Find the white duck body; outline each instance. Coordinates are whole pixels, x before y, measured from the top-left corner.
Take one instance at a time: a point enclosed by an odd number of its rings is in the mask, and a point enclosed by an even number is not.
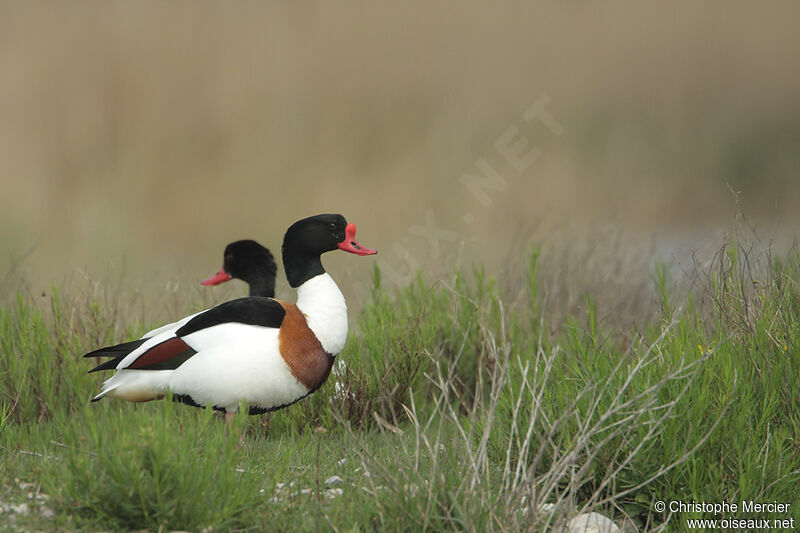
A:
[[[154,330],[140,340],[100,349],[90,353],[86,357],[113,356],[112,360],[97,366],[94,370],[116,369],[116,373],[103,383],[102,390],[92,401],[107,397],[136,401],[154,400],[172,392],[179,400],[195,405],[210,406],[230,412],[235,411],[244,401],[254,413],[277,409],[293,403],[318,389],[328,377],[335,357],[344,347],[348,330],[347,309],[344,297],[335,282],[322,268],[317,254],[314,261],[298,262],[298,266],[286,269],[290,282],[298,291],[297,303],[293,304],[265,297],[250,297],[233,300]],[[340,215],[322,215],[298,222],[292,227],[323,217],[324,228],[341,239],[346,222]],[[361,247],[353,240],[354,226],[349,225],[345,240],[333,240],[333,246],[362,256],[376,252]],[[301,226],[299,232],[308,237],[308,228]]]

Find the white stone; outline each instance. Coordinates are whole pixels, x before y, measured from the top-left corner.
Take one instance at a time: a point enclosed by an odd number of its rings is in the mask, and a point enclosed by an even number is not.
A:
[[[23,504],[16,505],[12,505],[10,506],[10,510],[12,513],[19,514],[24,516],[29,514],[29,508],[27,503],[23,503]]]
[[[617,533],[621,530],[612,520],[596,512],[592,512],[579,515],[571,520],[567,525],[566,529],[567,533]]]
[[[336,475],[335,475],[326,479],[324,483],[326,485],[338,485],[342,483],[343,483],[343,479],[340,477]]]

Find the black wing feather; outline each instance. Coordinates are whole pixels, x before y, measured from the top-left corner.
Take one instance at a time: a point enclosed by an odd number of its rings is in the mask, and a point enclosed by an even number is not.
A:
[[[89,371],[89,373],[110,369],[114,369],[127,355],[140,346],[149,339],[139,339],[127,342],[116,345],[104,347],[86,354],[82,357],[88,358],[93,357],[110,357],[113,358],[100,364]]]
[[[88,371],[88,373],[91,373],[104,370],[111,369],[115,369],[119,363],[123,360],[126,355],[121,355],[111,359],[110,359],[100,364]]]
[[[96,357],[116,357],[122,354],[126,355],[142,345],[142,344],[149,339],[138,339],[136,340],[105,347],[95,350],[84,355],[85,358]]]
[[[227,323],[237,323],[275,328],[279,328],[285,315],[285,310],[276,300],[260,297],[246,297],[223,303],[193,318],[175,332],[177,337],[184,337],[200,330]]]

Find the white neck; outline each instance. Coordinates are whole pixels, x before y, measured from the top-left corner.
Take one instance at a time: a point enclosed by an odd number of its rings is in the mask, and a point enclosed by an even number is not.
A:
[[[297,288],[297,300],[296,305],[305,316],[309,327],[318,339],[326,352],[332,355],[337,355],[343,348],[347,337],[348,327],[346,303],[344,297],[335,282],[326,272],[308,280]]]

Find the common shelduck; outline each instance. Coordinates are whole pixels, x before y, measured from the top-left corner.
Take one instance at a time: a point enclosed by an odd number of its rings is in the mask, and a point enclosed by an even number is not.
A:
[[[274,297],[275,281],[277,266],[271,252],[254,240],[241,240],[230,243],[225,249],[222,268],[213,276],[200,282],[206,286],[218,285],[233,279],[238,279],[247,283],[249,288],[249,296]]]
[[[102,390],[92,401],[108,397],[140,402],[163,398],[169,391],[177,401],[197,406],[211,406],[226,413],[228,419],[244,402],[252,415],[287,407],[317,390],[327,379],[335,358],[345,344],[348,328],[345,299],[336,284],[323,268],[320,255],[338,249],[358,255],[370,255],[378,252],[359,245],[354,239],[356,226],[337,213],[308,217],[291,225],[285,234],[282,250],[284,270],[290,286],[297,289],[297,300],[295,304],[270,298],[248,297],[232,300],[149,332],[144,338],[93,351],[83,357],[113,357],[89,372],[116,368],[116,373],[103,383]]]
[[[210,278],[201,281],[202,285],[211,286],[235,279],[240,279],[248,284],[249,296],[274,297],[275,278],[277,270],[273,255],[269,250],[253,240],[240,240],[229,244],[224,251],[223,265],[219,272]],[[191,315],[178,322],[166,325],[147,332],[141,339],[149,338],[187,321],[197,315]]]

